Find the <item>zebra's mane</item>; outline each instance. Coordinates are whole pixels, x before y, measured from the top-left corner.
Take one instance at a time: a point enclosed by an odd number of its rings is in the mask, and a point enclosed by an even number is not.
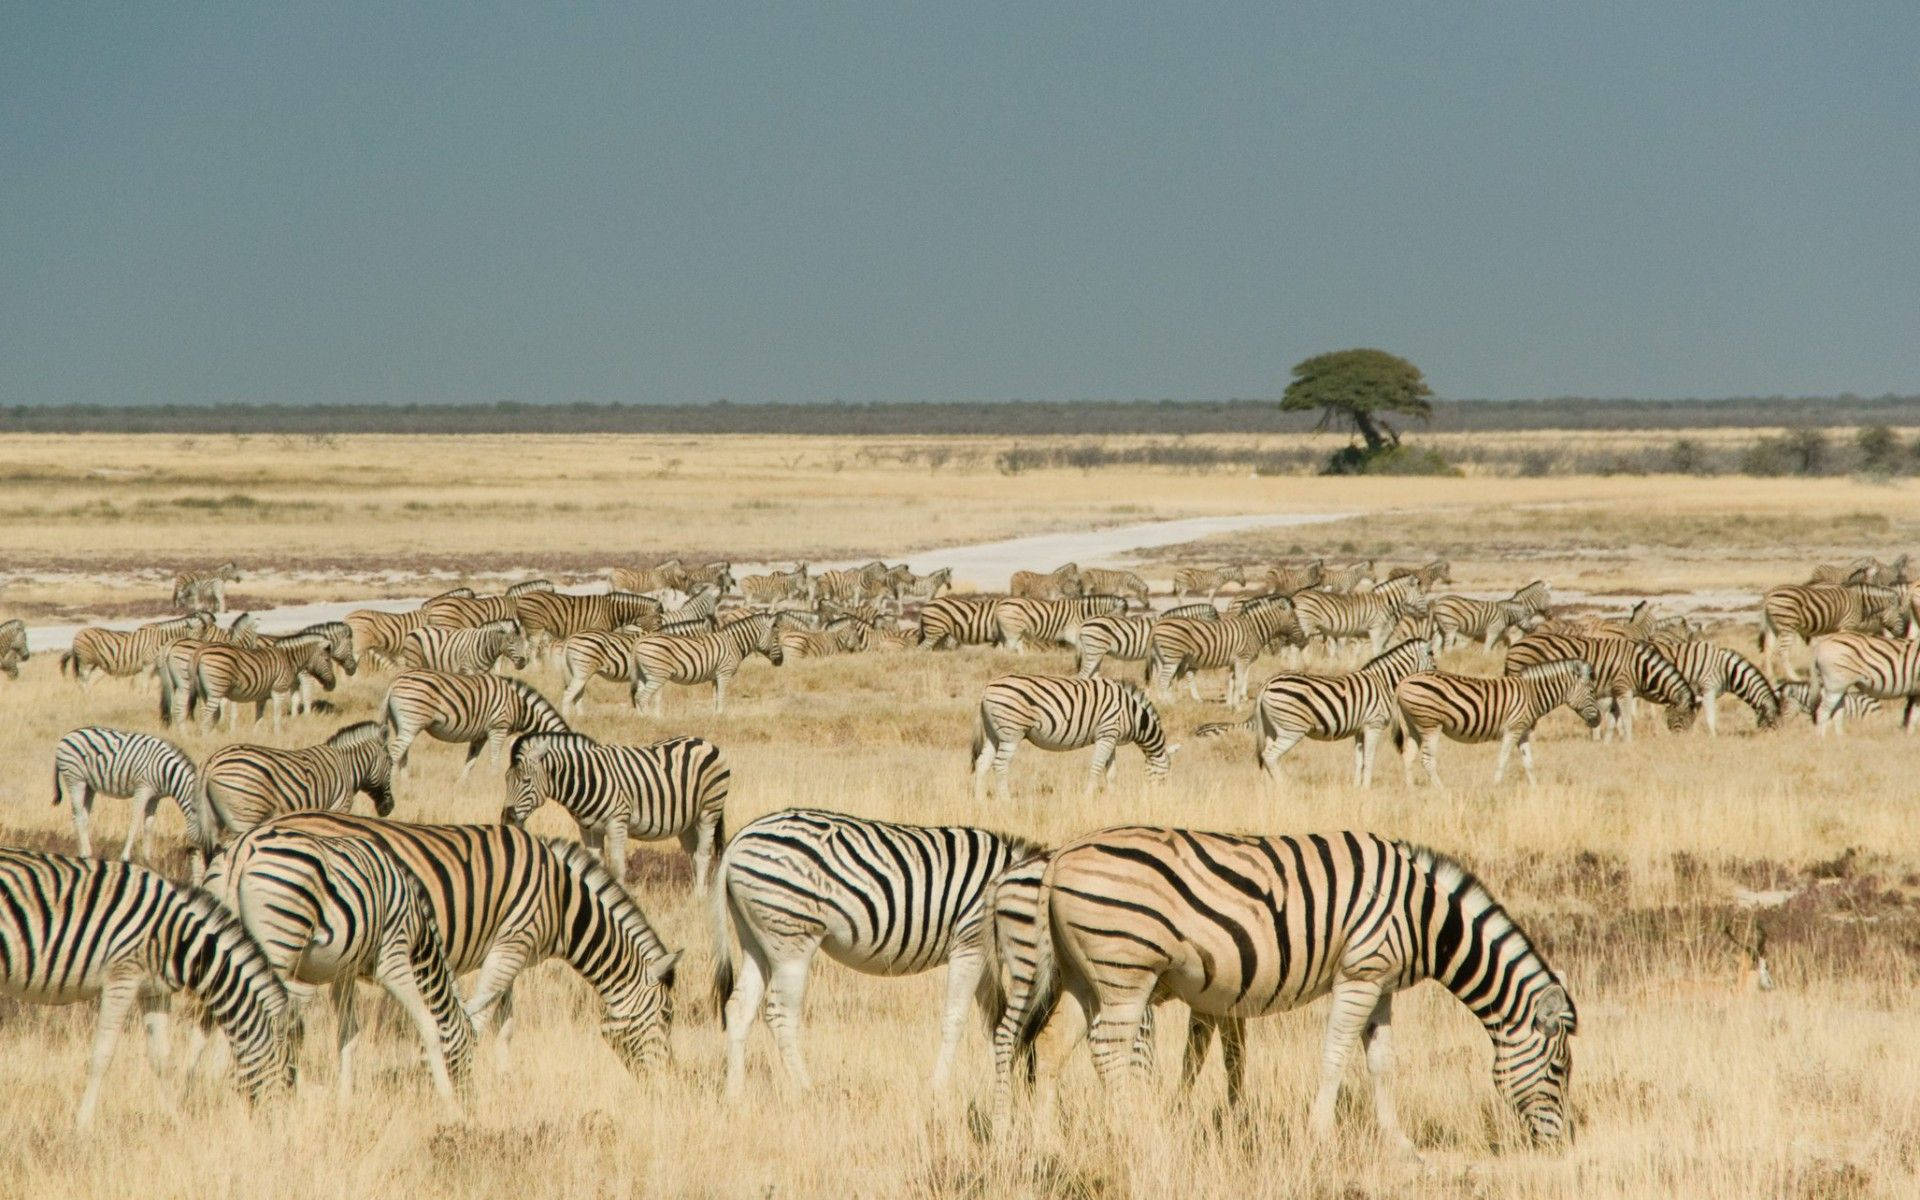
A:
[[[382,725],[375,721],[362,721],[343,726],[327,738],[326,745],[335,748],[343,748],[361,745],[376,739],[384,739],[385,731]]]
[[[1507,909],[1472,871],[1452,857],[1423,844],[1396,839],[1392,844],[1406,853],[1416,868],[1426,873],[1437,896],[1462,910],[1464,924],[1477,930],[1478,940],[1483,944],[1518,938],[1525,955],[1535,960],[1550,979],[1565,990],[1563,982],[1531,937],[1515,923]],[[1436,977],[1446,964],[1435,963]],[[1569,992],[1568,1005],[1573,1005]]]
[[[507,748],[507,759],[510,766],[519,766],[530,747],[540,739],[564,742],[573,742],[588,748],[596,748],[601,744],[588,735],[574,730],[548,731],[535,730],[519,734],[512,739]]]
[[[236,914],[216,895],[202,886],[173,883],[181,904],[198,923],[198,936],[204,939],[202,953],[192,962],[180,962],[183,980],[197,984],[212,964],[206,960],[207,948],[217,943],[225,947],[236,968],[256,987],[268,991],[268,1008],[284,1010],[290,1002],[285,985],[264,951]]]
[[[1574,673],[1578,667],[1587,667],[1591,674],[1591,668],[1583,659],[1573,658],[1563,658],[1545,661],[1522,668],[1515,678],[1533,681],[1551,679]]]
[[[642,946],[642,958],[646,961],[668,953],[666,946],[633,897],[596,855],[574,840],[562,837],[540,837],[540,841],[560,858],[573,873],[583,888],[603,905],[623,932]]]

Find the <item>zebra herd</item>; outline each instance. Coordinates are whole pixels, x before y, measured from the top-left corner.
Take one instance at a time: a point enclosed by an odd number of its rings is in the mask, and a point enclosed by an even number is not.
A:
[[[1772,680],[1760,665],[1641,604],[1624,618],[1556,618],[1542,580],[1494,600],[1447,594],[1444,560],[1392,570],[1319,561],[1181,569],[1168,611],[1155,613],[1139,575],[1074,566],[1015,575],[1006,594],[945,594],[952,576],[885,565],[815,572],[807,566],[735,579],[728,563],[667,563],[615,572],[610,592],[577,597],[535,579],[488,597],[460,588],[403,613],[368,610],[277,638],[216,617],[232,567],[174,589],[188,614],[129,632],[83,629],[59,665],[86,688],[97,674],[157,676],[163,727],[197,715],[318,712],[314,692],[363,667],[396,670],[376,713],[307,748],[225,744],[198,762],[163,735],[88,725],[54,747],[54,796],[73,817],[77,855],[0,849],[0,991],[43,1004],[99,1000],[97,1030],[76,1122],[91,1122],[119,1030],[138,1007],[156,1065],[167,1061],[172,996],[187,995],[190,1074],[222,1034],[242,1095],[259,1102],[292,1090],[305,1010],[324,987],[337,1014],[336,1086],[352,1088],[356,980],[377,982],[410,1018],[434,1092],[458,1113],[479,1038],[511,1036],[515,978],[546,958],[566,961],[600,996],[602,1037],[633,1072],[667,1063],[678,961],[625,887],[626,841],[679,839],[708,917],[728,1093],[744,1091],[749,1027],[764,1017],[789,1076],[808,1084],[800,1017],[817,954],[867,974],[898,977],[948,967],[933,1082],[947,1084],[971,1006],[985,1010],[993,1044],[995,1129],[1005,1129],[1040,1033],[1056,1016],[1088,1043],[1099,1077],[1116,1098],[1134,1094],[1151,1065],[1152,1010],[1175,999],[1190,1011],[1181,1086],[1191,1086],[1218,1034],[1231,1104],[1244,1091],[1245,1021],[1332,996],[1311,1127],[1330,1132],[1347,1061],[1363,1050],[1381,1132],[1408,1147],[1390,1095],[1392,995],[1432,979],[1478,1017],[1494,1049],[1494,1084],[1536,1145],[1564,1145],[1575,1004],[1565,981],[1479,880],[1444,854],[1368,833],[1258,837],[1149,826],[1112,827],[1053,847],[986,828],[903,824],[815,809],[785,808],[726,833],[733,770],[712,741],[684,735],[632,746],[599,741],[571,728],[592,679],[624,682],[636,710],[657,710],[664,685],[713,683],[716,712],[746,659],[992,644],[1017,653],[1075,650],[1073,673],[1001,675],[981,690],[971,754],[974,794],[1009,798],[1008,766],[1018,746],[1091,750],[1089,792],[1111,780],[1119,746],[1139,747],[1151,782],[1167,778],[1176,750],[1153,700],[1203,672],[1226,671],[1226,703],[1251,712],[1195,728],[1198,737],[1252,730],[1265,777],[1303,740],[1354,742],[1354,784],[1370,787],[1377,744],[1388,737],[1438,785],[1438,741],[1499,742],[1495,781],[1515,752],[1533,781],[1532,731],[1548,713],[1566,706],[1599,736],[1631,739],[1637,702],[1659,705],[1676,732],[1733,694],[1770,728],[1788,708],[1811,713],[1823,731],[1892,697],[1920,707],[1920,586],[1905,581],[1905,561],[1825,565],[1764,597],[1760,650],[1770,666],[1789,636],[1810,644],[1812,678]],[[507,793],[497,825],[419,825],[393,817],[419,735],[468,746],[462,779],[488,750]],[[156,809],[175,803],[187,827],[188,881],[149,868]],[[89,818],[96,795],[133,801],[121,862],[93,860]],[[1443,671],[1439,656],[1465,643],[1504,650],[1500,676]],[[565,666],[560,704],[511,675],[546,654]],[[533,836],[524,825],[549,800],[570,815],[581,841]],[[16,673],[27,647],[17,622],[0,627],[0,670]],[[1299,661],[1255,688],[1253,668],[1277,649]],[[1102,673],[1108,663],[1140,663],[1141,685]],[[1365,645],[1358,666],[1335,670],[1348,645]],[[347,812],[364,794],[377,816]]]

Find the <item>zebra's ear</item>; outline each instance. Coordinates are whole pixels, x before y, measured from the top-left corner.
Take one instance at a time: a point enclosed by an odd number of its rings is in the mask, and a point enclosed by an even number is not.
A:
[[[676,967],[683,951],[676,950],[648,964],[644,973],[646,983],[651,986],[660,986],[671,989],[674,983]]]
[[[1571,1000],[1564,988],[1558,984],[1552,984],[1542,991],[1536,1004],[1533,1021],[1534,1029],[1543,1034],[1561,1032],[1572,1034],[1577,1032],[1577,1017]]]

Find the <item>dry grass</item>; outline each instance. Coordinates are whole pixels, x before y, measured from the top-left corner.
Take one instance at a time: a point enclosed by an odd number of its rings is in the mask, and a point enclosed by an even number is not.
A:
[[[805,1031],[817,1092],[794,1094],[755,1034],[749,1098],[735,1109],[719,1098],[722,1040],[704,992],[711,955],[675,848],[642,851],[637,893],[671,945],[686,947],[673,1069],[645,1081],[626,1076],[597,1038],[591,995],[561,966],[536,969],[520,993],[520,1030],[504,1068],[485,1047],[466,1123],[439,1122],[406,1031],[385,1018],[364,1038],[357,1103],[337,1111],[330,1096],[327,1018],[315,1018],[300,1096],[281,1112],[251,1116],[222,1084],[202,1083],[183,1107],[177,1082],[154,1076],[132,1036],[123,1042],[92,1140],[68,1132],[86,1055],[91,1012],[8,1006],[0,1038],[12,1100],[0,1114],[0,1195],[512,1195],[1371,1196],[1824,1198],[1913,1195],[1920,1184],[1920,1086],[1910,1065],[1919,1038],[1920,868],[1907,801],[1912,749],[1883,718],[1841,742],[1817,740],[1803,721],[1766,736],[1729,700],[1718,741],[1696,732],[1600,746],[1560,713],[1538,740],[1542,786],[1488,787],[1492,748],[1443,746],[1452,793],[1404,788],[1391,761],[1371,793],[1347,786],[1348,750],[1311,743],[1289,758],[1282,792],[1261,789],[1244,738],[1194,739],[1191,728],[1222,710],[1182,699],[1163,709],[1183,749],[1167,787],[1144,789],[1136,753],[1123,751],[1120,785],[1101,800],[1080,799],[1084,756],[1024,752],[1015,760],[1015,806],[973,803],[964,772],[972,706],[982,682],[1002,669],[1068,669],[1069,657],[972,652],[748,665],[718,718],[704,695],[672,690],[663,722],[633,716],[603,684],[582,726],[596,736],[634,741],[697,732],[725,748],[736,774],[730,825],[787,805],[820,805],[878,817],[987,824],[1054,840],[1123,820],[1267,831],[1362,827],[1439,846],[1473,864],[1568,976],[1582,1016],[1573,1085],[1580,1138],[1564,1158],[1543,1158],[1517,1148],[1489,1083],[1486,1038],[1448,995],[1427,986],[1397,1006],[1398,1104],[1426,1164],[1401,1164],[1377,1142],[1357,1069],[1335,1144],[1317,1147],[1304,1130],[1325,1004],[1252,1025],[1250,1111],[1217,1127],[1219,1066],[1204,1075],[1195,1110],[1139,1115],[1118,1140],[1107,1132],[1085,1053],[1070,1059],[1050,1114],[1015,1145],[981,1145],[968,1118],[990,1081],[985,1036],[970,1031],[952,1094],[928,1096],[940,975],[885,981],[818,964]],[[1269,505],[1419,507],[1436,513],[1490,586],[1524,581],[1534,559],[1495,543],[1527,535],[1549,550],[1618,553],[1616,523],[1520,524],[1475,544],[1469,531],[1495,499],[1478,480],[1331,482],[1248,479],[1261,501],[1167,477],[1128,501],[1182,511],[1242,511]],[[150,693],[105,681],[86,699],[41,655],[15,685],[0,678],[0,803],[7,842],[66,844],[66,814],[48,805],[47,758],[61,731],[86,721],[153,729]],[[1902,535],[1896,491],[1752,484],[1720,496],[1686,481],[1661,481],[1657,507],[1643,482],[1506,481],[1515,503],[1570,499],[1607,513],[1801,521],[1792,553],[1842,554],[1855,534],[1818,543],[1821,515],[1873,510],[1877,495]],[[1088,519],[1112,488],[1074,473],[961,479],[910,477],[929,498],[1009,493],[975,515],[1041,511],[1058,490],[1057,525]],[[456,788],[457,749],[423,741],[398,813],[419,820],[494,820],[502,797],[496,772]],[[1740,957],[1719,931],[1745,893],[1793,893],[1766,912],[1777,990],[1743,989]],[[1712,548],[1711,526],[1684,545],[1635,540],[1628,573],[1722,583],[1682,551]],[[279,741],[304,744],[373,709],[383,681],[362,675],[336,693],[340,716],[296,722]],[[737,495],[847,495],[829,472]],[[293,557],[333,553],[312,525],[290,525]],[[231,529],[187,524],[179,545],[219,546]],[[485,541],[478,519],[449,532],[448,557]],[[96,835],[112,844],[125,804],[102,800]],[[750,511],[723,550],[771,537]],[[1161,1062],[1177,1062],[1178,1018],[1161,1022]],[[191,732],[183,740],[199,756],[224,739]],[[854,526],[818,533],[865,550]],[[398,534],[381,519],[368,521],[375,546]],[[570,833],[564,817],[548,810],[535,827]],[[82,522],[67,532],[91,550],[95,528]]]

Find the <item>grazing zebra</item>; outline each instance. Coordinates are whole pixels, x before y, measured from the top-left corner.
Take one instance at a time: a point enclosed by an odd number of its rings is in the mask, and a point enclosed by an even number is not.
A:
[[[1248,726],[1258,733],[1256,760],[1268,779],[1278,783],[1278,761],[1304,738],[1327,742],[1351,737],[1354,743],[1354,785],[1371,787],[1375,754],[1380,736],[1397,724],[1396,685],[1411,674],[1434,671],[1434,655],[1430,642],[1416,639],[1400,642],[1350,674],[1335,676],[1281,673],[1268,681],[1257,696],[1254,711],[1240,721],[1201,725],[1195,733],[1205,737]]]
[[[394,856],[374,841],[320,837],[270,823],[247,832],[209,869],[208,888],[238,916],[299,1004],[303,1004],[323,985],[329,985],[338,1023],[337,1089],[344,1100],[352,1091],[352,1050],[358,1031],[354,984],[362,977],[381,985],[410,1018],[420,1036],[429,1074],[443,1103],[457,1115],[455,1088],[465,1086],[471,1074],[473,1027],[460,1001],[435,922],[432,903],[421,883]]]
[[[1046,573],[1021,570],[1013,572],[1010,578],[1009,594],[1013,597],[1046,600],[1066,599],[1081,596],[1084,591],[1077,563],[1068,563]]]
[[[100,1000],[87,1078],[75,1119],[80,1130],[90,1127],[115,1045],[131,1011],[138,1005],[146,1015],[149,1053],[157,1069],[165,1061],[163,1010],[168,994],[183,989],[196,997],[230,1042],[241,1092],[251,1103],[285,1094],[293,1085],[295,1043],[288,993],[253,937],[213,896],[130,863],[0,848],[0,993],[14,1000],[55,1005]]]
[[[357,794],[366,794],[382,817],[392,813],[392,769],[381,725],[370,721],[343,726],[321,744],[303,748],[284,748],[238,743],[217,748],[207,758],[200,773],[207,805],[205,819],[209,844],[222,831],[230,835],[241,835],[274,818],[291,812],[347,810]]]
[[[344,622],[322,622],[288,635],[261,635],[253,631],[256,623],[251,614],[243,614],[226,630],[214,629],[207,639],[182,639],[171,644],[155,665],[160,684],[160,713],[163,724],[171,727],[182,714],[182,696],[190,702],[202,650],[213,644],[252,650],[274,647],[296,651],[313,644],[325,645],[329,658],[352,674],[357,667],[354,630]],[[311,690],[316,676],[303,671],[298,677],[298,690],[288,697],[289,712],[304,713],[313,709]]]
[[[236,727],[239,704],[253,702],[257,724],[263,713],[270,712],[274,731],[280,728],[282,706],[291,709],[303,675],[311,675],[330,691],[335,685],[334,658],[325,642],[303,641],[289,645],[251,648],[217,644],[206,645],[198,649],[188,683],[186,714],[191,719],[198,705],[205,704],[208,725],[215,723],[224,709],[230,732]]]
[[[432,670],[455,674],[481,674],[494,672],[503,658],[515,669],[525,669],[529,660],[527,640],[513,620],[509,619],[472,628],[423,627],[409,633],[401,649],[400,662],[405,670]]]
[[[516,599],[516,616],[529,644],[537,646],[559,645],[569,637],[582,632],[604,632],[630,625],[651,629],[659,628],[663,606],[656,598],[629,593],[582,595],[554,592],[531,592]]]
[[[918,643],[930,650],[992,643],[999,638],[999,630],[994,610],[1007,597],[997,594],[950,595],[931,600],[921,608],[918,621]]]
[[[175,744],[147,734],[89,725],[63,735],[54,752],[54,805],[69,805],[80,856],[92,855],[89,820],[95,795],[132,799],[131,819],[120,859],[131,860],[136,839],[142,842],[142,861],[153,861],[152,821],[162,799],[172,799],[181,812],[193,850],[192,879],[201,879],[207,858],[215,850],[215,828],[205,808],[201,774],[187,755]]]
[[[1594,732],[1597,739],[1611,734],[1631,741],[1634,700],[1640,697],[1667,708],[1666,725],[1676,732],[1690,726],[1697,715],[1697,699],[1685,678],[1660,649],[1651,643],[1611,637],[1583,637],[1559,634],[1533,633],[1521,638],[1506,653],[1503,674],[1512,677],[1528,667],[1569,659],[1579,659],[1592,667],[1594,690],[1606,723]]]
[[[1799,712],[1813,719],[1819,707],[1820,691],[1816,681],[1808,680],[1783,681],[1775,688],[1782,712]],[[1878,699],[1857,691],[1849,691],[1842,699],[1841,712],[1846,719],[1860,720],[1879,711],[1882,706]]]
[[[1867,584],[1844,585],[1786,585],[1769,589],[1763,596],[1759,645],[1763,666],[1777,677],[1784,675],[1784,638],[1793,635],[1810,644],[1815,637],[1833,633],[1858,633],[1905,632],[1907,596],[1898,589]]]
[[[409,633],[426,626],[428,614],[424,606],[407,612],[390,612],[372,609],[354,610],[345,616],[344,621],[351,633],[353,648],[358,659],[373,665],[393,665],[398,663],[402,647]]]
[[[1396,743],[1403,746],[1403,772],[1408,786],[1412,786],[1412,760],[1416,747],[1429,781],[1444,787],[1435,768],[1435,749],[1441,734],[1462,744],[1501,740],[1492,782],[1499,783],[1512,750],[1517,746],[1529,785],[1535,783],[1530,742],[1537,721],[1564,703],[1592,728],[1599,726],[1600,714],[1594,688],[1592,667],[1584,661],[1566,660],[1527,667],[1514,676],[1495,679],[1428,671],[1407,677],[1394,688],[1401,719],[1395,731]]]
[[[638,568],[616,567],[610,573],[610,587],[611,591],[647,594],[668,590],[686,591],[687,578],[685,566],[679,558],[671,558],[647,567]]]
[[[1281,639],[1298,645],[1299,628],[1291,602],[1277,597],[1249,607],[1230,616],[1215,618],[1164,618],[1157,622],[1151,634],[1147,678],[1157,693],[1168,695],[1174,680],[1187,675],[1192,699],[1199,700],[1196,671],[1226,668],[1229,672],[1225,702],[1236,706],[1246,698],[1247,678],[1253,663],[1269,644]]]
[[[1174,597],[1180,599],[1205,593],[1208,604],[1213,603],[1224,585],[1232,583],[1244,586],[1247,582],[1245,566],[1238,564],[1229,564],[1213,568],[1193,567],[1177,568],[1173,574],[1171,584]]]
[[[567,723],[544,696],[523,681],[495,675],[452,675],[438,672],[412,671],[399,674],[389,687],[383,706],[383,723],[388,736],[387,747],[395,775],[406,769],[411,743],[423,732],[440,741],[469,743],[460,777],[463,781],[485,747],[490,750],[493,764],[498,766],[503,747],[513,735],[530,732],[569,732]]]
[[[1416,610],[1424,605],[1418,576],[1404,576],[1367,592],[1349,593],[1314,588],[1293,594],[1292,604],[1303,644],[1311,648],[1316,638],[1322,641],[1328,654],[1332,654],[1334,640],[1367,636],[1372,654],[1378,654],[1401,615],[1411,609]]]
[[[898,652],[907,650],[916,644],[915,635],[892,625],[881,625],[865,621],[864,644],[863,649],[867,651],[888,652]]]
[[[1299,591],[1319,585],[1325,577],[1325,560],[1315,559],[1304,563],[1281,564],[1270,567],[1265,574],[1260,592],[1266,596],[1290,597]]]
[[[458,589],[432,598],[422,604],[420,609],[426,625],[451,627],[473,627],[507,619],[517,619],[520,599],[535,592],[552,593],[555,589],[550,580],[534,579],[510,585],[502,595],[475,596],[470,589]]]
[[[58,664],[62,674],[71,674],[87,691],[96,672],[118,677],[132,676],[151,669],[173,642],[188,638],[205,639],[215,627],[213,614],[206,612],[197,612],[186,616],[150,623],[131,631],[119,631],[93,626],[83,628],[76,632],[69,650],[62,654]]]
[[[17,617],[0,623],[0,670],[16,681],[19,677],[19,664],[30,658],[24,621]]]
[[[1821,693],[1814,717],[1816,726],[1823,735],[1830,723],[1837,731],[1844,731],[1844,697],[1855,692],[1880,700],[1905,700],[1903,727],[1911,735],[1920,723],[1920,642],[1854,633],[1839,633],[1816,638],[1812,644],[1813,672]]]
[[[1091,618],[1081,625],[1076,643],[1079,657],[1075,673],[1084,678],[1094,677],[1103,661],[1109,658],[1132,662],[1145,662],[1150,655],[1152,630],[1159,619],[1172,618],[1218,619],[1218,612],[1211,604],[1202,602],[1181,606],[1158,616],[1116,614]]]
[[[1450,561],[1443,559],[1437,559],[1418,566],[1400,566],[1392,568],[1386,573],[1386,582],[1409,575],[1420,579],[1420,591],[1430,591],[1437,583],[1452,583]]]
[[[808,563],[801,562],[788,572],[775,571],[765,574],[744,577],[738,581],[742,597],[749,605],[764,606],[794,600],[812,604],[815,595],[814,584],[809,575]]]
[[[999,800],[1009,799],[1008,772],[1011,760],[1020,743],[1027,740],[1042,749],[1059,751],[1093,747],[1084,794],[1091,796],[1111,781],[1117,766],[1115,753],[1120,744],[1137,744],[1145,758],[1148,781],[1156,782],[1166,778],[1171,754],[1180,747],[1167,745],[1158,712],[1137,685],[1104,678],[1004,675],[988,683],[980,700],[972,749],[975,799],[984,801],[989,767],[994,772]]]
[[[421,825],[334,813],[303,813],[277,819],[275,828],[332,840],[360,840],[383,848],[414,876],[427,896],[450,970],[455,974],[480,973],[466,1007],[477,1036],[485,1033],[498,1013],[502,1054],[513,1030],[513,985],[521,972],[550,958],[562,958],[592,986],[604,1005],[600,1032],[628,1069],[638,1073],[665,1064],[673,1015],[672,992],[679,951],[668,951],[633,898],[595,858],[573,842],[535,837],[521,829],[499,825]]]
[[[731,771],[717,746],[699,737],[676,737],[639,747],[599,743],[584,735],[572,733],[531,733],[516,739],[509,751],[506,775],[508,797],[502,821],[522,828],[530,815],[548,800],[559,804],[574,819],[588,848],[600,854],[617,880],[626,878],[626,839],[652,841],[676,836],[694,864],[696,896],[704,894],[709,870],[725,842],[724,808],[730,788]]]
[[[235,563],[228,561],[207,574],[181,573],[176,575],[171,596],[174,609],[187,614],[205,611],[217,614],[226,609],[225,585],[229,582],[239,582],[241,575]]]
[[[951,588],[952,569],[943,567],[924,575],[918,575],[906,570],[897,588],[897,596],[903,600],[929,601],[939,596],[942,591]]]
[[[1433,621],[1446,646],[1450,647],[1468,639],[1482,641],[1483,649],[1490,652],[1496,642],[1516,631],[1524,631],[1545,619],[1550,605],[1550,589],[1544,580],[1535,580],[1503,600],[1483,600],[1457,595],[1445,595],[1434,598],[1430,606]]]
[[[1650,641],[1659,631],[1659,623],[1650,600],[1642,600],[1634,605],[1625,620],[1593,616],[1564,619],[1550,622],[1538,627],[1537,632],[1589,637],[1624,639],[1634,641]]]
[[[1106,595],[1083,595],[1067,599],[1045,600],[1010,597],[999,602],[993,612],[1001,647],[1020,654],[1029,638],[1041,647],[1056,644],[1075,646],[1081,624],[1089,618],[1125,611],[1126,601],[1122,597]]]
[[[1332,567],[1323,567],[1321,579],[1312,587],[1318,591],[1339,594],[1347,594],[1359,590],[1374,577],[1374,560],[1363,560]]]
[[[774,666],[781,666],[784,656],[779,636],[784,623],[776,614],[755,614],[738,618],[710,633],[689,636],[653,635],[640,639],[633,647],[632,703],[637,710],[651,704],[656,715],[664,713],[663,686],[670,682],[688,686],[711,681],[714,686],[715,713],[723,712],[726,688],[747,658],[758,653]]]
[[[1487,889],[1459,864],[1426,848],[1358,832],[1286,837],[1253,837],[1132,826],[1099,832],[1055,850],[1043,874],[1035,917],[1039,975],[1024,1012],[1014,1014],[1015,1054],[1028,1050],[1063,990],[1088,1014],[1093,1063],[1108,1088],[1140,1082],[1140,1025],[1154,997],[1167,994],[1193,1010],[1187,1050],[1190,1078],[1217,1027],[1225,1049],[1230,1104],[1242,1093],[1245,1019],[1296,1008],[1330,993],[1332,1001],[1310,1127],[1322,1139],[1332,1133],[1343,1075],[1357,1042],[1365,1048],[1378,1124],[1387,1138],[1410,1150],[1391,1101],[1390,1003],[1395,992],[1431,978],[1446,987],[1480,1020],[1494,1045],[1493,1083],[1540,1147],[1560,1148],[1570,1135],[1566,1096],[1577,1014],[1566,986]]]
[[[783,629],[779,635],[779,643],[784,656],[794,658],[827,657],[848,653],[855,653],[865,649],[872,626],[858,617],[844,616],[835,619],[819,630],[791,627]]]
[[[1655,644],[1686,680],[1703,712],[1708,733],[1717,737],[1717,699],[1723,693],[1735,695],[1753,710],[1760,730],[1771,729],[1777,724],[1781,713],[1781,701],[1764,674],[1756,665],[1737,652],[1704,640],[1661,640]]]
[[[1148,584],[1136,572],[1098,568],[1085,568],[1079,572],[1083,595],[1119,596],[1130,602],[1137,602],[1142,609],[1150,608]]]
[[[971,996],[988,996],[993,985],[985,970],[989,944],[984,896],[994,877],[1038,849],[1024,840],[976,828],[923,826],[873,821],[821,810],[789,809],[760,818],[739,831],[726,846],[716,870],[711,909],[716,964],[714,985],[728,1039],[727,1090],[737,1096],[744,1086],[746,1037],[765,1000],[765,1018],[793,1080],[803,1088],[811,1086],[799,1043],[799,1022],[811,962],[817,951],[866,974],[904,976],[949,964],[941,1042],[932,1082],[945,1085]],[[741,944],[742,964],[737,982],[727,931],[729,917]]]

